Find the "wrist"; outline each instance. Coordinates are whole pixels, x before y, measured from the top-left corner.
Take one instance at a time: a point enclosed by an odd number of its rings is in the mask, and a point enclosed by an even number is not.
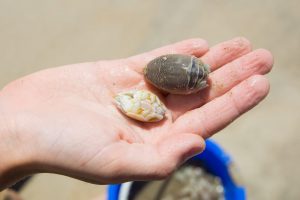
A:
[[[24,177],[32,173],[30,168],[31,168],[33,161],[32,157],[29,153],[25,148],[26,145],[24,144],[22,139],[21,139],[19,134],[13,130],[13,122],[9,119],[0,114],[0,191],[11,185],[15,183]]]

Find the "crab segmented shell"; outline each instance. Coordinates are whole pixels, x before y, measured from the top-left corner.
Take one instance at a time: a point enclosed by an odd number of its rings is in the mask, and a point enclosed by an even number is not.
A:
[[[163,119],[166,111],[166,107],[165,106],[156,95],[148,91],[144,90],[131,90],[129,91],[120,93],[115,96],[115,101],[119,109],[126,115],[131,118],[135,119],[139,121],[148,122],[155,122],[159,121]]]
[[[168,54],[156,58],[149,62],[144,69],[144,75],[146,80],[153,85],[159,89],[166,92],[173,94],[188,94],[195,93],[208,86],[207,80],[209,72],[210,74],[209,66],[201,61],[201,60],[194,56],[178,54]]]

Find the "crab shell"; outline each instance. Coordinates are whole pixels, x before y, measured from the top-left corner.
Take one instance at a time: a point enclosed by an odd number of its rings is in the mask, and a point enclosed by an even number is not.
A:
[[[163,91],[174,94],[189,94],[197,92],[202,89],[208,86],[207,82],[207,78],[210,71],[208,65],[203,63],[201,60],[194,56],[178,54],[170,54],[161,56],[149,62],[147,66],[144,69],[144,75],[146,80],[156,87]]]
[[[165,117],[166,108],[165,106],[156,95],[148,91],[144,90],[131,90],[129,91],[123,92],[116,95],[114,98],[118,108],[126,115],[129,117],[139,121],[146,122],[156,122],[161,120]]]

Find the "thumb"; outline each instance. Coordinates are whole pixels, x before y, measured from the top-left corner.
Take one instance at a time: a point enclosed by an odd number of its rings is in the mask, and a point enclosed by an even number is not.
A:
[[[181,134],[175,134],[167,136],[154,145],[148,145],[136,143],[130,144],[128,149],[128,143],[123,150],[119,147],[117,152],[118,162],[114,161],[115,166],[110,164],[109,172],[104,174],[109,177],[110,176],[114,178],[109,182],[122,182],[132,180],[147,180],[162,179],[167,177],[171,174],[184,162],[191,157],[203,151],[205,147],[205,143],[202,137],[198,135],[190,133],[183,133]],[[122,156],[118,155],[122,151]]]
[[[161,142],[159,146],[159,150],[161,154],[168,158],[169,162],[171,162],[177,166],[181,165],[182,164],[187,160],[197,154],[201,153],[205,148],[205,143],[204,139],[200,136],[192,133],[182,133],[180,134],[176,134],[170,135]]]

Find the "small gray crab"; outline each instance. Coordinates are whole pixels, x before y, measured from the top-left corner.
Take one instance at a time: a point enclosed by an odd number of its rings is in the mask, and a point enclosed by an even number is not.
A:
[[[198,58],[194,56],[178,54],[168,54],[156,58],[149,62],[147,66],[144,69],[144,75],[146,80],[156,87],[163,91],[174,94],[189,94],[197,92],[202,89],[208,86],[207,82],[208,74],[210,73],[209,66],[205,64]]]

